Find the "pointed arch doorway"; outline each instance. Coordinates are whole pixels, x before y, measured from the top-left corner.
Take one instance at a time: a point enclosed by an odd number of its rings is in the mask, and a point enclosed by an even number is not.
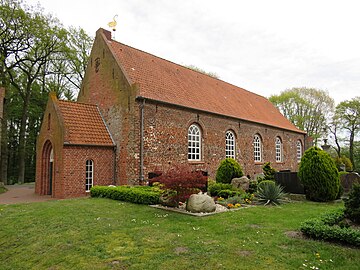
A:
[[[42,156],[42,166],[41,181],[41,194],[44,195],[53,195],[54,180],[54,153],[52,145],[50,141],[46,141],[43,147]]]

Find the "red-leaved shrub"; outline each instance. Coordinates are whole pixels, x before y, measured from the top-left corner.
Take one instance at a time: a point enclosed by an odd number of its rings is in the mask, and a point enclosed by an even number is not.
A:
[[[193,171],[191,167],[183,165],[184,166],[177,166],[165,172],[158,176],[151,179],[151,183],[158,182],[162,185],[162,189],[175,191],[173,196],[173,200],[179,202],[185,202],[189,197],[192,194],[198,193],[200,190],[204,192],[207,188],[207,182],[208,178],[206,174],[202,171]]]

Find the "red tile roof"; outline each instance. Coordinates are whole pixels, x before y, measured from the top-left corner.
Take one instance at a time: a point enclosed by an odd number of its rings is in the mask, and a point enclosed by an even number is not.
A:
[[[138,83],[140,87],[139,96],[150,99],[182,106],[245,120],[264,124],[297,132],[305,133],[297,128],[281,114],[277,108],[269,101],[265,98],[241,88],[174,63],[115,41],[111,41],[105,39],[119,63],[125,72],[131,83]]]
[[[104,122],[96,105],[89,104],[85,104],[76,102],[65,101],[59,100],[58,105],[63,120],[65,132],[64,137],[64,142],[68,144],[85,145],[108,146],[115,146],[109,132],[106,127]]]

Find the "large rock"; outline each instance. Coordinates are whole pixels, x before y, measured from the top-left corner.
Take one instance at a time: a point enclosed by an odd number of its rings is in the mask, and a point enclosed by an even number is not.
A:
[[[231,184],[234,188],[241,189],[245,191],[249,189],[250,179],[249,179],[245,176],[243,176],[239,178],[234,178],[232,179]]]
[[[216,209],[216,205],[214,201],[211,197],[206,194],[198,193],[200,194],[192,194],[189,198],[186,205],[186,210],[191,212],[194,213],[207,213],[214,212]]]

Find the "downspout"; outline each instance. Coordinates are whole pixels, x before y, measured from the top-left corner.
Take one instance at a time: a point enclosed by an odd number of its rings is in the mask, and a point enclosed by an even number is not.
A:
[[[144,110],[145,100],[144,98],[140,99],[142,100],[140,104],[140,166],[139,183],[140,185],[144,183],[144,142]]]
[[[117,160],[116,151],[117,149],[116,144],[113,149],[114,160],[113,161],[113,185],[117,186],[116,185],[117,181],[116,164],[116,158]]]

